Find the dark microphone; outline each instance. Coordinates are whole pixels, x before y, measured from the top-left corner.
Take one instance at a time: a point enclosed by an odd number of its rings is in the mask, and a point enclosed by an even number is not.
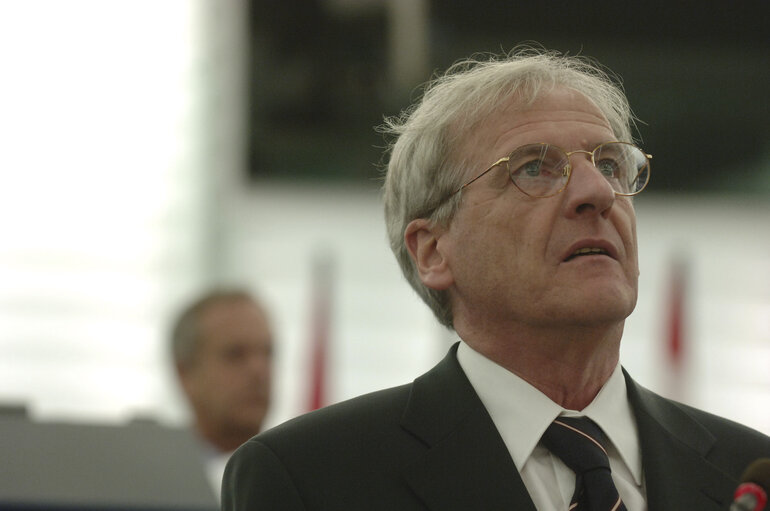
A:
[[[754,461],[750,464],[741,477],[741,483],[735,491],[734,499],[729,511],[763,511],[768,500],[767,493],[767,489],[770,488],[770,458],[763,458]]]

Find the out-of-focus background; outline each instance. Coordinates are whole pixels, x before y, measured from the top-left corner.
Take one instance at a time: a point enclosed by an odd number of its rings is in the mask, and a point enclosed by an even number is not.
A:
[[[324,401],[330,403],[382,387],[406,383],[436,363],[452,341],[403,280],[386,243],[379,196],[379,164],[384,142],[372,128],[419,96],[419,85],[453,62],[476,52],[509,50],[523,41],[537,41],[547,48],[594,57],[620,75],[640,124],[641,146],[653,155],[651,185],[636,201],[642,274],[638,308],[627,324],[621,360],[632,375],[646,387],[770,433],[770,79],[769,2],[645,2],[630,8],[622,2],[524,2],[424,0],[0,0],[0,403],[25,407],[35,421],[122,423],[138,416],[181,425],[188,416],[171,376],[166,339],[169,322],[183,302],[213,283],[242,283],[254,290],[270,309],[276,335],[276,387],[270,425],[307,410],[312,382],[311,346],[320,338],[327,339]]]

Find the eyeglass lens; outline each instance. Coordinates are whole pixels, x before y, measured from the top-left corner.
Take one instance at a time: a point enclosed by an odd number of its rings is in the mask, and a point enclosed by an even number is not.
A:
[[[556,194],[563,189],[569,179],[570,169],[569,156],[560,148],[546,144],[531,144],[519,148],[510,155],[507,165],[510,176],[515,185],[525,193],[537,197],[544,197]],[[631,144],[619,142],[611,142],[598,146],[593,153],[593,160],[597,169],[619,194],[631,195],[637,193],[643,189],[649,177],[649,166],[647,157],[640,149]]]

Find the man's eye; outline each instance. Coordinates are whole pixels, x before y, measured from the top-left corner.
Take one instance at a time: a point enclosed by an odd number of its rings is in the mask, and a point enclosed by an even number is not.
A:
[[[609,159],[604,159],[597,162],[596,165],[597,169],[606,177],[618,177],[619,169],[619,165],[615,160]]]
[[[523,175],[531,177],[536,177],[540,175],[542,166],[540,161],[536,160],[532,160],[520,166],[516,173],[518,175]]]

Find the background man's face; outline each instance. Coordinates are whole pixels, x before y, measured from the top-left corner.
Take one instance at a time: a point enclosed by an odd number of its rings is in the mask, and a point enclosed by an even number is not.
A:
[[[260,429],[270,402],[272,359],[272,341],[266,317],[261,309],[249,300],[229,300],[214,304],[204,311],[199,318],[200,344],[191,365],[182,373],[183,384],[203,428],[247,437],[256,434]]]

